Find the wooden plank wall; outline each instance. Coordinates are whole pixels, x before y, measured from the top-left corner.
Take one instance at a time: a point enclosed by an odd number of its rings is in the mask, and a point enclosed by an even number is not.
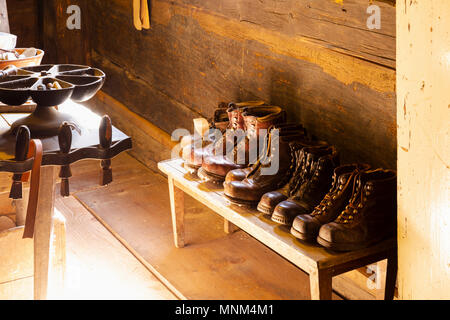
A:
[[[192,0],[152,0],[152,29],[140,31],[133,29],[131,1],[116,0],[107,1],[89,1],[89,17],[92,52],[92,63],[106,71],[108,79],[103,90],[168,133],[179,127],[192,129],[192,117],[211,116],[218,101],[242,100],[260,98],[287,108],[291,120],[300,120],[313,135],[337,145],[342,152],[344,161],[369,161],[372,165],[396,168],[395,21],[395,7],[392,1],[346,0],[289,0],[285,1],[219,0],[210,1]],[[368,7],[372,2],[381,8],[381,30],[370,31],[366,25]]]
[[[192,130],[192,118],[200,116],[210,117],[218,101],[242,100],[259,98],[286,108],[291,120],[302,122],[312,135],[336,145],[342,154],[343,162],[366,161],[375,166],[396,168],[395,22],[395,0],[260,0],[152,0],[151,29],[138,31],[133,26],[131,0],[103,0],[47,0],[41,9],[43,42],[47,62],[90,63],[105,70],[108,76],[104,91],[169,134],[180,126]],[[73,31],[65,27],[67,16],[66,9],[69,4],[78,4],[82,10],[82,29]],[[369,30],[366,24],[369,15],[366,11],[370,4],[377,4],[381,10],[381,30]]]
[[[9,18],[10,32],[18,36],[17,43],[17,47],[39,47],[40,35],[39,25],[38,4],[39,0],[7,0],[8,18]]]

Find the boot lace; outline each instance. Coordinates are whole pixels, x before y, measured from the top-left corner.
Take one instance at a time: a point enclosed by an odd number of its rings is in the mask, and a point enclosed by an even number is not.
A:
[[[307,157],[307,155],[301,151],[300,151],[298,157],[300,161],[300,165],[299,163],[297,173],[294,178],[291,182],[289,187],[290,193],[289,191],[289,196],[291,197],[295,195],[300,187],[304,179],[308,173],[309,163]]]
[[[292,144],[289,145],[290,149],[290,154],[291,156],[289,168],[285,175],[285,176],[279,184],[278,187],[283,186],[289,183],[289,188],[291,188],[291,182],[293,179],[297,174],[299,170],[299,166],[296,166],[298,155],[298,151],[296,147]]]
[[[311,214],[311,216],[319,216],[325,213],[328,209],[330,207],[333,205],[339,193],[343,188],[343,186],[347,180],[339,182],[338,180],[339,180],[337,176],[333,175],[332,187],[331,187],[329,192],[328,192],[320,203],[316,206]]]
[[[352,192],[353,195],[348,204],[335,221],[335,222],[343,224],[347,224],[352,222],[359,213],[362,208],[363,208],[368,196],[372,193],[372,185],[368,184],[363,188],[361,179],[361,175],[358,175],[355,179]]]

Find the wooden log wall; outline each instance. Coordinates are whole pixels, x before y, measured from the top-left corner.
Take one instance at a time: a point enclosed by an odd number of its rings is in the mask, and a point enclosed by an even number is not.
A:
[[[344,162],[365,161],[375,166],[396,168],[395,24],[395,0],[208,0],[152,0],[151,29],[139,31],[134,28],[132,16],[132,0],[72,0],[46,0],[42,10],[43,45],[53,62],[88,62],[108,73],[104,91],[169,134],[176,128],[192,129],[192,118],[201,116],[210,117],[219,101],[261,99],[285,107],[291,120],[302,122],[312,135],[336,145],[341,152]],[[82,30],[66,30],[65,23],[68,15],[65,11],[69,4],[78,4],[82,9]],[[370,30],[366,23],[369,16],[366,9],[373,3],[381,8],[381,29]]]
[[[39,0],[6,0],[10,29],[10,33],[14,34],[18,36],[17,43],[17,47],[40,47],[40,37],[39,6],[38,7]]]
[[[108,78],[104,90],[134,111],[169,133],[180,127],[192,129],[192,117],[211,116],[218,102],[259,98],[286,108],[291,120],[301,121],[313,135],[336,145],[341,150],[344,161],[366,161],[376,166],[396,168],[395,21],[395,7],[392,1],[346,0],[289,0],[285,1],[223,0],[152,0],[151,30],[136,31],[133,27],[131,2],[120,0],[104,1],[89,1],[89,22],[91,31],[92,63],[106,71]],[[365,12],[371,3],[381,7],[381,30],[368,30],[366,23],[369,15]]]

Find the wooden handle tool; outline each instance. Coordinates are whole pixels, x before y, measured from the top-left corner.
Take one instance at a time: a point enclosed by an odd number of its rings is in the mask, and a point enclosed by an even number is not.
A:
[[[27,155],[29,147],[30,139],[30,132],[27,126],[20,126],[17,131],[16,137],[15,156],[15,161],[22,161],[26,160]],[[9,197],[13,199],[22,199],[22,174],[17,173],[13,175],[13,180],[11,188]]]
[[[99,137],[100,145],[102,149],[108,149],[111,147],[112,139],[112,126],[110,117],[108,115],[104,115],[101,120],[99,131]],[[106,159],[101,161],[102,173],[101,179],[100,181],[100,185],[106,185],[112,182],[112,178],[111,159]]]
[[[59,130],[58,139],[60,150],[61,153],[67,154],[70,152],[72,143],[72,125],[65,121],[61,126]],[[64,197],[70,196],[69,179],[72,175],[70,165],[62,165],[60,169],[59,176],[61,179],[60,194]]]

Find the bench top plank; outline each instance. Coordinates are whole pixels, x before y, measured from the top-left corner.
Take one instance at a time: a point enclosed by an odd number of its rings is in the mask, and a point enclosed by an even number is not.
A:
[[[371,247],[356,251],[341,253],[332,252],[318,245],[304,243],[292,236],[287,227],[278,225],[254,209],[232,205],[223,195],[223,190],[213,184],[203,182],[188,173],[182,166],[183,161],[179,159],[162,161],[158,163],[158,168],[169,177],[173,179],[176,186],[243,230],[294,264],[303,270],[309,273],[317,269],[332,268],[345,265],[350,270],[353,262],[356,268],[360,266],[358,262],[365,261],[369,257],[375,257],[379,260],[386,258],[395,248],[395,240],[391,239],[381,242]]]

